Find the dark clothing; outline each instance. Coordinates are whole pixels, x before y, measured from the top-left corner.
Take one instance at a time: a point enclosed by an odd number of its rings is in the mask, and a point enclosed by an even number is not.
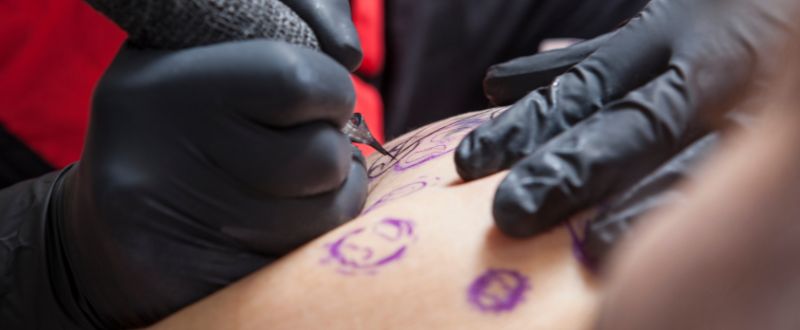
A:
[[[614,0],[602,1],[558,0],[492,0],[455,0],[443,1],[387,0],[387,63],[382,85],[385,107],[386,137],[390,139],[419,126],[461,113],[485,108],[489,105],[482,91],[482,81],[489,66],[518,57],[535,54],[542,40],[552,38],[589,38],[610,31],[641,10],[649,0]]]
[[[0,328],[12,330],[21,329],[84,329],[91,325],[85,320],[77,320],[69,315],[78,316],[82,313],[67,313],[63,306],[75,308],[73,304],[62,304],[66,297],[58,297],[57,293],[62,295],[71,294],[62,259],[58,256],[63,253],[58,235],[54,235],[56,229],[47,220],[47,212],[52,188],[59,174],[55,172],[33,180],[25,181],[0,191],[0,261]]]
[[[0,188],[8,187],[18,182],[34,177],[39,176],[54,170],[52,166],[45,161],[37,154],[15,136],[10,133],[2,126],[0,126]]]

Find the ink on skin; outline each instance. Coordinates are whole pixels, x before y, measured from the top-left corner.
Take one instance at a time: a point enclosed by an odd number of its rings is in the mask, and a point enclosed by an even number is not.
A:
[[[397,162],[394,167],[394,171],[404,171],[416,167],[454,151],[458,144],[465,135],[488,120],[488,117],[484,118],[477,117],[473,118],[463,118],[444,126],[442,131],[429,137],[425,141],[430,147],[408,154],[402,159]]]
[[[566,221],[565,226],[567,227],[572,243],[572,250],[575,257],[579,262],[590,269],[594,269],[593,268],[584,250],[584,245],[590,222],[589,219],[581,219],[577,221]],[[575,227],[579,228],[576,231]]]
[[[371,226],[357,228],[348,232],[335,241],[325,245],[327,256],[320,261],[324,264],[332,264],[339,273],[345,275],[357,275],[361,274],[372,275],[376,274],[379,269],[399,261],[404,257],[410,244],[416,240],[414,232],[414,225],[412,221],[394,218],[387,218]]]
[[[387,147],[388,151],[396,157],[394,158],[383,156],[379,157],[368,166],[368,176],[369,180],[375,179],[392,169],[396,171],[401,171],[418,166],[449,153],[453,151],[462,138],[473,129],[482,124],[495,118],[507,108],[498,108],[491,110],[475,113],[452,119],[438,128],[431,128],[427,127],[415,132],[410,136]],[[424,149],[418,151],[419,147]]]
[[[522,302],[525,294],[531,287],[528,278],[522,274],[516,271],[507,269],[489,269],[472,282],[468,290],[468,302],[483,312],[499,313],[502,312],[510,312]]]
[[[419,180],[399,187],[382,196],[369,206],[365,208],[361,215],[366,214],[380,207],[389,202],[405,197],[422,190],[428,186],[429,186],[429,182],[427,181],[425,176],[420,176]],[[440,180],[440,177],[435,177],[434,181]]]

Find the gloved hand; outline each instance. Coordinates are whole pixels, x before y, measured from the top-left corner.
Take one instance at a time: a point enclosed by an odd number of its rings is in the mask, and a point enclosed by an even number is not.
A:
[[[578,242],[580,250],[589,266],[593,268],[601,267],[612,248],[627,234],[631,227],[645,215],[658,209],[666,207],[674,207],[684,201],[684,193],[678,186],[678,182],[693,181],[699,163],[707,158],[719,143],[720,134],[716,132],[698,140],[651,173],[621,193],[602,203],[597,214],[587,223],[585,228],[579,229],[584,231],[582,241]]]
[[[486,80],[486,89],[497,104],[513,101],[525,90],[537,89],[518,101],[497,119],[473,131],[457,148],[455,158],[458,171],[465,180],[472,180],[511,167],[510,173],[500,185],[495,196],[493,214],[499,229],[509,235],[523,237],[546,230],[576,211],[593,205],[626,189],[711,130],[712,122],[741,99],[750,84],[771,72],[772,56],[784,42],[794,42],[798,36],[797,24],[791,23],[800,8],[800,2],[789,0],[654,0],[640,15],[612,34],[562,50],[502,64],[491,69]],[[569,68],[569,58],[580,61],[548,86],[539,86],[561,68]]]
[[[164,16],[134,24],[163,24],[176,27],[161,34],[147,26],[123,47],[95,90],[90,129],[81,162],[57,175],[47,175],[0,192],[0,311],[0,323],[5,328],[127,328],[144,326],[237,280],[296,247],[356,216],[365,200],[367,179],[362,157],[339,130],[352,114],[355,97],[347,70],[308,43],[309,38],[293,38],[280,31],[283,24],[314,37],[305,23],[287,18],[250,25],[217,26],[212,10],[223,10],[225,15],[245,7],[245,1],[150,2],[143,9],[149,15],[159,2],[176,13],[188,8],[204,8],[185,26]],[[320,42],[352,68],[360,59],[360,51],[349,52],[339,32],[353,26],[328,9],[346,7],[346,0],[322,3],[298,0],[288,1],[305,10],[327,38]],[[186,32],[209,32],[211,43],[232,39],[275,37],[302,45],[263,40],[230,42],[180,50],[149,50],[144,48],[171,48],[168,42],[146,45],[151,36],[179,42]],[[115,2],[132,10],[143,2]],[[242,29],[243,36],[229,29]]]
[[[320,52],[276,41],[233,42],[176,51],[148,51],[124,46],[96,88],[89,134],[82,159],[55,184],[50,220],[60,238],[58,247],[68,264],[63,276],[74,291],[64,292],[67,305],[80,306],[80,314],[100,328],[144,326],[242,277],[317,236],[356,216],[366,197],[366,174],[362,159],[353,153],[354,148],[339,130],[350,117],[355,96],[346,70]]]

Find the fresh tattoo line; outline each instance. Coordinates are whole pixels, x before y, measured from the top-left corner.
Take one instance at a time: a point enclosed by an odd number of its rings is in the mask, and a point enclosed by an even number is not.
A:
[[[395,144],[385,147],[397,158],[393,159],[385,156],[378,157],[368,168],[368,178],[372,180],[381,176],[392,169],[399,172],[414,168],[452,152],[463,137],[472,130],[484,123],[497,117],[506,108],[497,108],[450,119],[437,128],[426,127],[415,132],[410,136]]]
[[[531,287],[529,280],[526,276],[514,270],[506,269],[489,269],[476,278],[472,283],[468,289],[468,302],[482,312],[500,313],[501,312],[510,312],[522,302],[525,294]]]
[[[359,227],[348,232],[335,241],[325,245],[326,255],[320,262],[326,265],[333,265],[337,272],[344,275],[375,275],[379,269],[399,261],[404,257],[409,247],[416,239],[414,230],[415,226],[412,221],[394,218],[386,218],[370,226]]]

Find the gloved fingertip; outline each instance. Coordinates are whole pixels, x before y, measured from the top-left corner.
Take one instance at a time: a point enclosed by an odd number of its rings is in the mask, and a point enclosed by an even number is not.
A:
[[[510,237],[521,238],[529,237],[541,232],[549,228],[546,223],[538,220],[536,214],[540,207],[539,201],[520,180],[518,176],[512,172],[501,182],[497,190],[494,198],[492,210],[495,224],[499,230]]]
[[[486,165],[485,155],[477,134],[468,134],[459,144],[456,149],[454,155],[454,159],[457,172],[462,179],[466,181],[472,181],[489,175],[496,172],[496,171]]]
[[[330,55],[332,57],[349,71],[352,72],[356,70],[361,64],[363,60],[363,53],[358,38],[343,37],[338,40],[337,39],[335,44],[323,44],[323,51]]]
[[[454,153],[454,159],[456,170],[460,177],[466,181],[474,180],[476,178],[473,174],[474,170],[473,163],[471,162],[473,145],[471,135],[467,135],[458,145]]]
[[[501,86],[504,86],[500,83],[503,79],[498,78],[492,74],[492,69],[490,68],[483,82],[483,88],[484,94],[490,103],[491,106],[504,106],[512,104],[515,100],[505,92],[506,90]]]

